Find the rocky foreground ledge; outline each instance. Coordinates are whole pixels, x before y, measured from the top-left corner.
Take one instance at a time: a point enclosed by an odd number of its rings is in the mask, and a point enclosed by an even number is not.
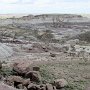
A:
[[[51,83],[46,83],[48,82],[44,83],[42,80],[42,78],[40,74],[40,67],[36,66],[31,68],[32,67],[27,67],[25,68],[24,66],[24,70],[21,66],[20,68],[18,63],[14,63],[12,70],[13,74],[6,77],[5,76],[1,76],[0,79],[1,77],[0,90],[19,90],[17,89],[22,90],[60,90],[68,86],[68,82],[64,79],[57,79],[55,80]],[[0,69],[1,69],[3,68],[1,62],[0,65]]]

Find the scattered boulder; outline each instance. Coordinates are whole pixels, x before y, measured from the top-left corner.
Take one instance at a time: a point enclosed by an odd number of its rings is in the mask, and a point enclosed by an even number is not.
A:
[[[37,71],[30,71],[28,72],[27,72],[25,76],[27,77],[25,78],[30,78],[30,80],[36,82],[40,82],[41,80],[41,76],[39,72]]]
[[[26,87],[31,83],[30,79],[25,79],[23,82],[23,86],[27,86]]]
[[[33,71],[40,71],[40,67],[33,67]]]
[[[55,86],[53,86],[53,90],[57,90]]]
[[[68,82],[64,79],[58,79],[54,81],[54,84],[56,87],[58,89],[62,88],[68,85]]]
[[[28,85],[28,90],[40,90],[40,87],[38,85],[31,83],[32,84]]]
[[[29,90],[25,87],[24,85],[24,90]]]
[[[8,76],[10,77],[6,78],[6,80],[5,80],[8,85],[12,86],[17,87],[18,85],[23,83],[23,79],[19,76]]]
[[[9,86],[5,84],[2,82],[0,82],[0,90],[23,90],[21,89],[17,89],[11,86]]]
[[[53,53],[50,53],[51,58],[52,57],[56,57],[57,56]]]
[[[21,68],[19,67],[18,63],[14,63],[13,68],[14,74],[18,75],[23,76],[25,75],[25,71]]]
[[[22,84],[18,84],[17,87],[19,89],[23,89],[24,88]]]
[[[14,63],[12,67],[13,67],[13,70],[17,76],[18,75],[24,77],[25,73],[29,72],[30,71],[34,69],[30,66],[33,62],[31,60],[27,61],[23,60],[19,60],[15,62]]]
[[[40,67],[36,66],[34,66],[30,67],[32,68],[28,67],[24,69],[18,66],[18,63],[15,63],[13,68],[13,72],[14,70],[17,74],[17,76],[12,75],[14,76],[8,76],[5,80],[5,82],[9,85],[19,89],[26,90],[55,90],[63,88],[68,85],[68,82],[64,79],[58,79],[53,82],[55,83],[50,84],[50,83],[38,85],[37,83],[41,82],[41,76],[39,70],[40,72]],[[25,78],[27,79],[22,79]]]
[[[44,84],[40,85],[40,90],[46,90],[46,86],[47,85]]]
[[[53,90],[53,86],[50,84],[46,84],[46,90]]]
[[[42,46],[43,50],[46,52],[48,52],[48,48],[44,46]]]

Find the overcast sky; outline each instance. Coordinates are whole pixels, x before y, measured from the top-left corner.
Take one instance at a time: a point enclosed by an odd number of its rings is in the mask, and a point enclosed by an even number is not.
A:
[[[48,13],[80,13],[78,14],[83,13],[81,14],[88,13],[86,14],[90,13],[90,0],[0,0],[0,14],[14,14],[18,13],[19,14],[24,13],[22,14],[26,13],[29,14],[33,14]]]

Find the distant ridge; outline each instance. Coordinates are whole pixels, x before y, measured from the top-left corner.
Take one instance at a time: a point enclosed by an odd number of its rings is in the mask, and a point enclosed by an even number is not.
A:
[[[30,17],[28,18],[35,16],[33,17],[37,17],[40,16],[38,17],[42,16],[40,17],[45,16],[64,16],[62,15],[66,16],[70,15],[68,16],[81,16],[90,18],[90,14],[0,14],[0,18],[4,19],[7,18],[12,18],[13,17],[18,18],[22,17],[23,18]]]
[[[90,18],[90,14],[82,14],[82,16]]]
[[[14,17],[19,18],[25,15],[29,15],[27,14],[0,14],[0,18],[3,19],[10,18]]]
[[[74,14],[41,14],[39,15],[28,15],[20,17],[20,19],[28,19],[26,20],[31,19],[37,19],[44,18],[42,19],[47,18],[58,18],[56,17],[61,18],[83,18],[83,16]]]

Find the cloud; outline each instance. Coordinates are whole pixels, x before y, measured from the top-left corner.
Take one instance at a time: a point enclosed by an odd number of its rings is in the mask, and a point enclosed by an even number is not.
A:
[[[20,4],[21,3],[28,4],[32,4],[36,2],[36,0],[21,0]]]
[[[5,3],[3,4],[11,3],[9,4],[13,3],[16,3],[20,1],[18,0],[0,0],[0,4],[3,3],[1,4]]]
[[[71,0],[0,0],[0,13],[89,13],[90,11],[90,1],[88,0],[75,0],[77,1],[73,0],[75,1]]]

